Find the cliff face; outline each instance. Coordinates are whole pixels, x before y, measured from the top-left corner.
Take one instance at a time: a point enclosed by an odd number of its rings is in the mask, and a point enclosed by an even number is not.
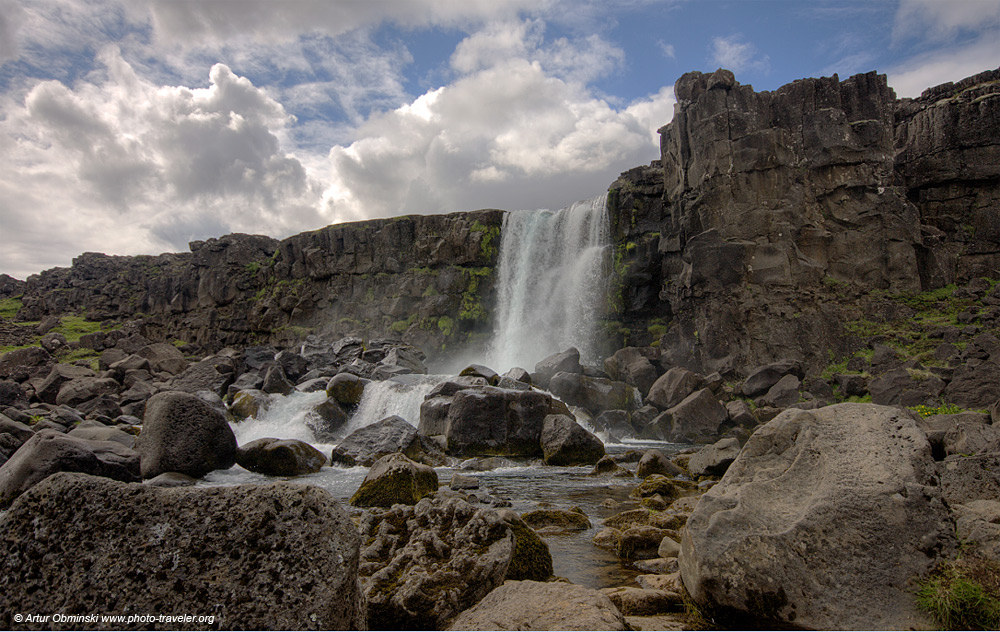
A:
[[[917,99],[897,100],[881,74],[803,80],[766,93],[739,84],[728,70],[687,74],[677,80],[675,119],[661,130],[661,159],[624,173],[608,190],[615,250],[609,314],[605,322],[609,351],[621,345],[660,345],[663,364],[734,374],[779,358],[795,358],[815,370],[854,351],[860,343],[852,323],[907,318],[913,311],[894,298],[983,277],[1000,278],[1000,69],[932,89]],[[7,279],[0,295],[24,294],[20,320],[36,320],[48,314],[84,312],[91,320],[141,318],[149,338],[183,340],[210,352],[223,346],[267,342],[289,345],[309,333],[401,338],[434,354],[481,340],[489,331],[495,293],[493,286],[503,212],[491,210],[446,215],[412,216],[332,226],[279,241],[262,236],[234,235],[191,244],[191,253],[129,258],[84,253],[71,268],[49,270],[22,283]]]
[[[620,275],[619,331],[628,332],[634,345],[658,341],[668,364],[682,364],[701,371],[736,371],[787,356],[819,368],[855,345],[843,325],[873,314],[892,317],[897,305],[877,297],[916,293],[979,276],[998,278],[998,211],[1000,70],[928,91],[920,99],[897,101],[884,76],[870,73],[841,81],[836,77],[800,80],[769,93],[738,84],[729,70],[711,74],[687,73],[674,86],[678,101],[673,122],[661,129],[661,160],[626,173],[612,186],[613,223],[617,244],[616,267]]]
[[[492,272],[497,253],[502,212],[490,210],[446,215],[412,216],[331,226],[278,241],[267,237],[237,234],[190,244],[191,253],[128,257],[86,253],[74,259],[72,267],[51,269],[26,280],[19,320],[37,320],[48,314],[83,312],[89,320],[143,318],[144,334],[155,339],[178,339],[210,351],[228,345],[264,342],[291,343],[310,333],[331,335],[394,336],[433,350],[470,341],[489,324],[485,307],[492,299]]]

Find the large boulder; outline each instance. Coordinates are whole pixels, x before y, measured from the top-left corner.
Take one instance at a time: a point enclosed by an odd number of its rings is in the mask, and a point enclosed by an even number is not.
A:
[[[681,367],[673,367],[656,380],[649,390],[646,400],[664,410],[671,408],[677,405],[692,393],[703,387],[705,379],[701,376]]]
[[[682,442],[705,442],[718,433],[722,426],[728,419],[728,413],[726,409],[716,396],[708,389],[701,389],[689,395],[678,404],[667,411],[660,422],[661,426],[665,425],[666,420],[670,419],[670,429],[665,433],[670,440]]]
[[[91,369],[74,365],[62,364],[54,364],[48,374],[36,387],[36,396],[42,401],[46,403],[55,404],[58,395],[63,385],[74,379],[86,377],[96,377],[96,374]]]
[[[365,629],[365,616],[357,572],[360,539],[349,517],[327,491],[315,487],[290,484],[163,488],[118,482],[80,474],[61,474],[51,477],[22,496],[0,520],[0,628],[13,629],[15,613],[148,614],[212,616],[215,621],[175,621],[149,627],[191,629]]]
[[[742,391],[745,396],[754,397],[764,394],[782,378],[787,375],[794,375],[800,378],[803,377],[801,362],[786,359],[756,368],[747,376],[742,387]]]
[[[359,507],[390,507],[396,504],[414,505],[422,498],[438,490],[438,479],[435,470],[427,465],[416,463],[400,452],[382,457],[373,464],[359,488],[351,498],[349,503]]]
[[[607,596],[596,590],[569,583],[559,582],[546,583],[526,580],[522,581],[508,581],[490,593],[476,605],[459,615],[449,629],[460,630],[631,630],[621,613]]]
[[[350,373],[339,373],[329,380],[326,389],[327,394],[341,405],[350,407],[359,405],[364,392],[365,382],[360,378]]]
[[[333,450],[331,461],[351,465],[370,466],[384,456],[395,453],[402,453],[412,459],[419,458],[420,444],[416,428],[399,416],[393,415],[370,425],[360,428],[349,435]]]
[[[585,408],[595,415],[608,410],[637,410],[641,404],[641,399],[634,386],[621,382],[569,372],[561,372],[555,374],[549,382],[549,391],[570,406],[577,406]]]
[[[20,495],[47,477],[58,472],[77,472],[101,476],[128,482],[139,480],[139,454],[115,441],[93,441],[71,436],[47,429],[34,433],[0,468],[0,508],[8,506]]]
[[[733,617],[744,625],[749,621],[824,629],[911,629],[932,625],[914,604],[911,580],[928,572],[941,557],[955,551],[953,524],[936,483],[935,467],[927,438],[907,411],[870,404],[842,404],[811,411],[789,409],[754,432],[722,480],[703,495],[687,523],[679,561],[684,585],[700,607],[723,618]]]
[[[137,351],[137,355],[141,356],[149,361],[150,369],[155,372],[164,372],[174,376],[181,373],[188,367],[188,362],[177,348],[170,344],[166,343],[154,343],[143,347]]]
[[[650,359],[659,354],[655,349],[647,348],[626,347],[617,351],[604,361],[604,371],[614,380],[624,382],[636,387],[644,397],[658,378],[658,372]]]
[[[242,467],[250,471],[272,476],[296,476],[318,472],[327,462],[326,457],[314,447],[302,441],[291,439],[261,438],[240,446],[236,453],[236,462]]]
[[[535,371],[532,375],[533,383],[543,388],[547,387],[550,379],[556,374],[560,372],[577,373],[583,373],[583,368],[580,363],[580,352],[575,348],[569,348],[568,350],[551,355],[536,363],[535,367]]]
[[[228,388],[234,381],[234,362],[232,358],[221,356],[213,356],[192,364],[167,382],[167,389],[195,393],[204,390],[210,391],[221,397],[225,396]]]
[[[544,418],[540,440],[544,460],[547,465],[575,465],[594,464],[605,455],[605,449],[602,441],[577,423],[574,419],[564,415],[548,415]]]
[[[365,579],[365,593],[368,606],[368,623],[374,629],[442,629],[449,619],[472,606],[492,590],[503,583],[516,545],[511,530],[496,511],[476,507],[457,497],[423,499],[414,506],[397,505],[383,513],[365,512],[360,525],[361,538],[368,543],[361,551],[360,573]]]
[[[722,476],[738,455],[740,451],[739,441],[734,437],[726,437],[711,445],[703,447],[688,460],[688,469],[693,477],[712,476]]]
[[[419,433],[428,436],[443,435],[446,439],[448,454],[459,456],[493,455],[514,456],[541,456],[542,452],[539,442],[544,419],[554,408],[552,397],[539,392],[487,387],[462,388],[452,395],[430,393],[421,406]]]
[[[155,394],[146,404],[143,426],[135,447],[141,458],[141,473],[143,478],[152,478],[164,472],[179,472],[198,478],[214,470],[230,468],[235,462],[237,441],[223,414],[197,396],[177,391],[169,391]]]
[[[117,394],[122,386],[117,381],[111,378],[91,377],[79,377],[64,383],[60,388],[55,399],[55,404],[75,407],[103,395]]]

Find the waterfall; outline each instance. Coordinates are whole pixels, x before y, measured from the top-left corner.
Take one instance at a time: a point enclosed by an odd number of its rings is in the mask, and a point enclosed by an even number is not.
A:
[[[374,423],[393,415],[399,416],[414,426],[419,426],[420,407],[426,395],[439,383],[445,380],[448,376],[438,375],[401,375],[382,381],[374,381],[365,386],[363,395],[345,430],[345,434]]]
[[[610,251],[610,229],[605,195],[556,211],[519,211],[506,213],[502,226],[497,283],[497,303],[494,335],[487,353],[487,364],[500,372],[517,365],[531,371],[539,360],[570,347],[578,348],[583,362],[597,361],[597,322],[603,310],[605,298],[605,271]]]

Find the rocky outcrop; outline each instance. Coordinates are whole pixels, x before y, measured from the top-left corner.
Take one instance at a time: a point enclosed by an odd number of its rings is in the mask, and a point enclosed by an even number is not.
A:
[[[39,430],[25,442],[0,468],[0,508],[7,507],[20,495],[50,475],[60,472],[76,472],[106,477],[120,481],[131,482],[139,480],[139,454],[115,441],[93,441],[69,436],[53,430]]]
[[[61,473],[51,477],[24,494],[0,520],[0,626],[13,630],[15,613],[39,613],[148,615],[152,614],[213,616],[215,623],[178,621],[153,627],[187,629],[366,629],[358,572],[359,538],[350,518],[326,491],[315,487],[285,483],[205,488],[164,488],[118,482],[80,474]],[[100,620],[67,624],[74,629],[105,629]]]
[[[870,73],[841,80],[837,77],[799,80],[768,93],[738,83],[728,70],[684,74],[674,86],[678,102],[672,122],[661,129],[661,160],[626,172],[611,187],[609,199],[616,247],[615,329],[627,332],[628,344],[659,344],[665,366],[684,366],[700,373],[746,374],[751,368],[790,357],[814,371],[856,349],[857,341],[843,325],[867,317],[894,318],[885,301],[867,295],[870,290],[910,293],[997,275],[1000,234],[996,218],[1000,187],[996,114],[1000,96],[999,70],[930,90],[918,99],[897,101],[883,74]]]
[[[788,410],[754,432],[720,483],[704,494],[687,522],[679,562],[684,584],[697,604],[723,618],[825,629],[884,628],[892,630],[930,625],[915,604],[910,583],[956,549],[954,526],[942,496],[928,438],[910,415],[898,409],[867,404],[841,404],[814,411]]]
[[[495,263],[502,212],[489,210],[476,212],[402,217],[337,225],[279,240],[257,235],[235,234],[190,244],[190,253],[127,257],[88,253],[75,257],[72,267],[47,270],[18,286],[24,294],[19,320],[40,320],[44,315],[85,312],[89,320],[128,320],[142,316],[142,333],[153,340],[182,340],[209,351],[262,339],[280,343],[299,341],[308,333],[322,334],[332,340],[351,333],[369,338],[384,335],[402,336],[425,349],[438,350],[442,344],[464,342],[469,334],[487,326],[493,291],[492,270]]]
[[[514,551],[514,537],[509,527],[495,511],[477,508],[458,497],[436,497],[422,500],[414,506],[397,505],[383,513],[365,513],[360,526],[361,537],[369,543],[362,548],[360,571],[363,577],[369,624],[372,629],[404,630],[409,629],[442,629],[451,618],[472,606],[503,582]]]

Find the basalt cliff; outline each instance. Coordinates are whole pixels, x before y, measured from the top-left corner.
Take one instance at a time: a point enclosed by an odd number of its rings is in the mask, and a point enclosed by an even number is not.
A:
[[[798,80],[772,92],[758,92],[721,68],[712,74],[688,73],[677,80],[675,118],[661,129],[661,159],[624,173],[608,189],[614,248],[604,326],[608,352],[625,345],[658,347],[662,363],[733,376],[778,358],[793,358],[815,370],[860,348],[859,323],[884,323],[912,317],[916,308],[899,299],[1000,274],[1000,69],[933,88],[916,99],[897,99],[882,74]],[[69,268],[50,269],[23,282],[5,278],[0,288],[6,297],[22,296],[18,321],[38,321],[49,315],[77,313],[92,321],[138,321],[147,338],[185,343],[200,352],[253,343],[291,344],[311,333],[335,339],[348,334],[402,338],[434,355],[478,342],[490,332],[503,212],[488,210],[444,215],[410,216],[337,225],[283,239],[239,234],[190,243],[190,253],[127,257],[84,253]],[[985,331],[1000,325],[997,308],[974,314]]]

